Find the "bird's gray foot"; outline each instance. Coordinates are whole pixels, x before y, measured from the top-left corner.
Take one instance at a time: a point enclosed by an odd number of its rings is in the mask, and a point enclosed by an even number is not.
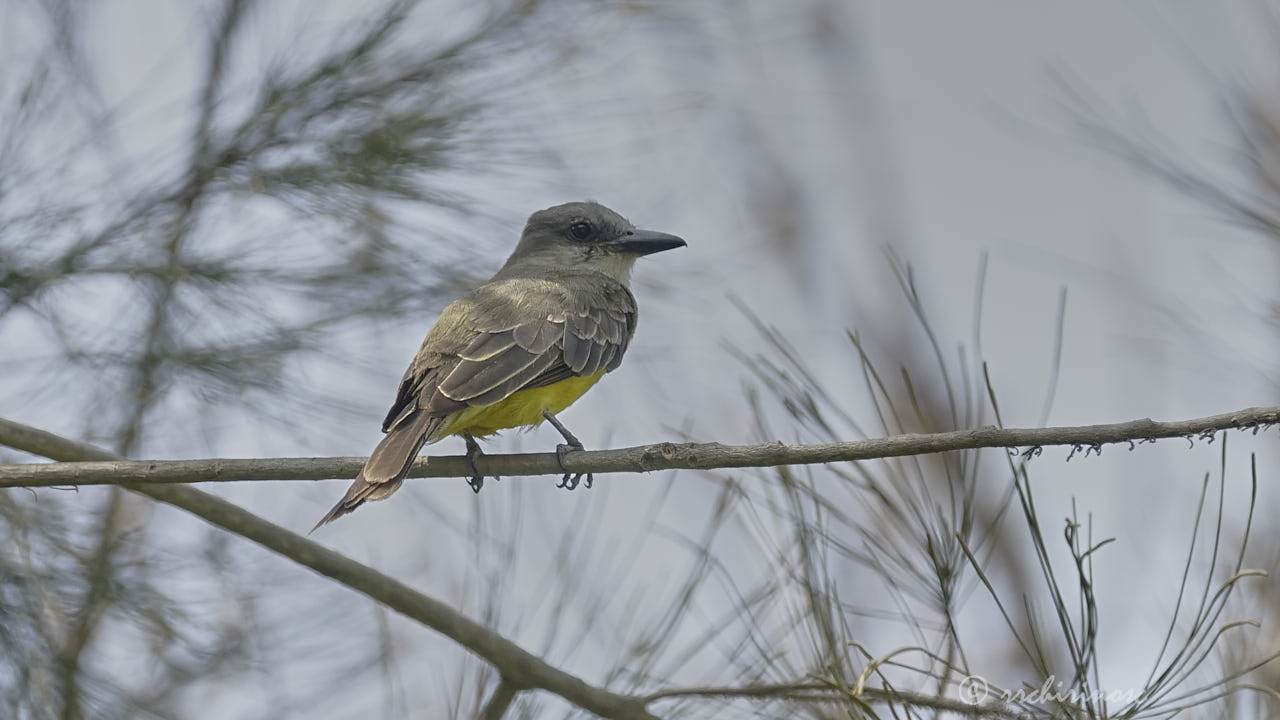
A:
[[[592,473],[571,473],[564,468],[564,459],[568,453],[585,450],[582,444],[549,410],[543,409],[543,415],[563,437],[566,442],[558,445],[556,449],[557,460],[564,474],[557,487],[573,490],[584,480],[587,488],[592,487],[594,478]]]
[[[479,493],[484,483],[484,477],[479,471],[476,464],[476,460],[484,454],[478,443],[470,433],[463,433],[463,437],[466,444],[467,449],[465,457],[470,465],[471,470],[473,474],[467,481],[474,493]],[[493,476],[494,481],[499,481],[501,478],[497,476]]]

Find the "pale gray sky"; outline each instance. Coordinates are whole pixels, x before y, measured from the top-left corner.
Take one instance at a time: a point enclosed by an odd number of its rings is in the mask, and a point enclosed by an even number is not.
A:
[[[1191,417],[1275,402],[1275,246],[1221,222],[1211,211],[1090,145],[1071,115],[1074,90],[1116,126],[1232,178],[1231,135],[1221,103],[1236,83],[1273,87],[1275,51],[1254,3],[777,2],[658,3],[663,18],[625,11],[595,21],[598,40],[576,64],[548,67],[545,82],[522,90],[526,127],[561,164],[472,179],[509,212],[475,244],[490,268],[499,265],[529,211],[571,199],[596,198],[642,226],[680,234],[690,246],[643,261],[635,270],[641,322],[626,364],[563,416],[589,448],[671,440],[674,427],[702,440],[741,443],[757,440],[741,387],[748,376],[724,345],[764,352],[759,336],[729,299],[734,296],[787,336],[858,420],[873,425],[845,328],[920,343],[882,251],[889,245],[909,264],[945,351],[971,343],[976,278],[982,253],[989,253],[981,340],[1008,425],[1035,425],[1045,393],[1059,289],[1069,292],[1060,381],[1050,425]],[[1107,687],[1140,684],[1162,636],[1202,475],[1216,467],[1217,449],[1173,441],[1064,463],[1065,451],[1048,450],[1032,466],[1043,516],[1057,522],[1076,504],[1092,514],[1097,535],[1120,538],[1097,559]],[[477,498],[459,481],[412,482],[390,502],[371,505],[318,535],[319,540],[473,611],[487,594],[470,572],[465,536],[435,526],[431,509],[465,523],[478,506],[493,523],[517,502],[526,509],[521,564],[502,592],[531,598],[553,570],[542,548],[563,524],[595,522],[593,547],[629,547],[646,520],[638,512],[667,488],[660,476],[598,477],[596,490],[565,494],[544,478],[490,485]],[[114,2],[96,7],[91,58],[132,160],[162,169],[185,161],[162,152],[187,134],[198,63],[186,47],[206,19],[197,12],[164,2]],[[312,382],[343,384],[363,416],[318,418],[310,436],[230,422],[215,446],[225,456],[366,453],[402,370],[434,317],[425,316],[361,349],[373,369],[348,376],[313,375]],[[315,28],[341,24],[360,3],[272,4],[258,13],[240,72],[252,77],[275,44],[297,36],[299,17]],[[285,526],[304,529],[343,491],[343,482],[310,487],[284,483],[219,490]],[[399,665],[408,706],[437,700],[444,683],[422,682],[459,655],[424,631],[396,622],[413,649]],[[652,537],[617,592],[662,595],[684,554]],[[662,524],[694,538],[711,499],[707,485],[684,472],[659,515]],[[1247,452],[1258,451],[1267,476],[1278,466],[1273,441],[1233,435],[1229,496],[1247,493]],[[536,606],[515,601],[505,632],[535,648],[546,629]],[[571,657],[567,668],[592,679],[610,645],[605,632]],[[549,428],[497,439],[490,451],[546,449],[556,442]],[[624,627],[629,619],[621,605],[605,610],[596,627]],[[779,247],[775,222],[797,231],[793,245]],[[334,708],[311,717],[355,717],[355,709]],[[990,621],[990,604],[977,594],[974,613]],[[429,452],[454,455],[462,444],[447,441]],[[1275,507],[1264,481],[1261,506]],[[180,440],[174,455],[195,452]]]

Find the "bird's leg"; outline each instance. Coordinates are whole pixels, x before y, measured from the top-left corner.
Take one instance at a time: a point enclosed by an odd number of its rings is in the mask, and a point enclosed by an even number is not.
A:
[[[476,464],[476,460],[484,454],[478,443],[469,432],[464,432],[462,435],[466,444],[467,450],[465,457],[470,465],[473,475],[467,481],[474,493],[479,493],[484,483],[484,477],[479,471]],[[501,480],[499,476],[493,476],[495,481]]]
[[[584,451],[582,443],[548,410],[544,409],[542,414],[555,428],[562,436],[566,442],[557,445],[556,452],[557,458],[564,475],[557,487],[573,490],[578,486],[580,480],[584,479],[584,473],[571,473],[564,469],[564,458],[570,452]],[[587,488],[592,487],[594,478],[592,473],[585,473],[585,484]]]

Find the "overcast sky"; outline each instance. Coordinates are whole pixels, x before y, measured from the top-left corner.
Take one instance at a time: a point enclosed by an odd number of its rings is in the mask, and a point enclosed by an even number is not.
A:
[[[666,441],[680,430],[699,440],[739,443],[759,441],[742,387],[750,375],[725,347],[767,351],[734,299],[783,333],[858,421],[874,426],[846,329],[862,331],[875,351],[924,347],[886,260],[887,247],[912,266],[926,311],[955,372],[958,345],[972,353],[976,284],[983,254],[988,256],[980,343],[1009,426],[1036,425],[1047,391],[1060,290],[1069,292],[1059,382],[1049,425],[1186,418],[1276,402],[1275,245],[1228,224],[1204,206],[1092,145],[1078,113],[1095,110],[1110,125],[1236,183],[1235,142],[1222,102],[1236,90],[1276,85],[1274,40],[1256,3],[788,2],[658,3],[659,12],[592,17],[594,37],[574,63],[548,67],[544,80],[517,92],[527,131],[558,161],[493,177],[484,190],[506,214],[475,243],[479,266],[500,266],[528,212],[563,201],[596,198],[643,227],[679,234],[689,247],[643,260],[634,272],[641,324],[624,366],[562,416],[589,448]],[[1049,450],[1032,465],[1043,513],[1055,522],[1069,514],[1071,497],[1093,517],[1097,535],[1120,538],[1097,563],[1104,613],[1170,607],[1202,474],[1216,467],[1217,450],[1173,441],[1064,463],[1065,450]],[[666,488],[660,476],[597,477],[597,489],[566,495],[545,478],[490,485],[477,498],[459,481],[412,482],[390,502],[371,505],[318,535],[318,540],[473,608],[478,590],[461,591],[468,567],[460,536],[436,537],[428,520],[436,512],[469,518],[478,502],[497,518],[513,502],[537,509],[524,531],[532,548],[554,528],[595,512],[597,544],[629,543],[644,521],[635,514]],[[183,48],[204,19],[166,2],[117,2],[97,7],[91,51],[108,105],[127,109],[117,126],[124,144],[142,158],[185,136],[199,65]],[[355,380],[314,376],[314,383],[350,383],[346,396],[361,412],[312,420],[305,435],[254,425],[228,426],[215,445],[222,456],[364,455],[372,446],[402,370],[435,317],[424,315],[361,351],[372,369]],[[305,530],[346,487],[335,482],[221,489],[278,523]],[[300,16],[313,28],[342,23],[359,3],[328,2],[319,11],[274,4],[258,13],[240,72],[251,73],[275,42],[294,37]],[[1121,688],[1143,680],[1147,659],[1164,631],[1162,614],[1103,633],[1115,662],[1105,683]],[[693,536],[711,498],[706,487],[684,473],[660,520]],[[661,588],[672,560],[658,543],[638,557],[629,584]],[[1247,491],[1247,454],[1275,444],[1233,435],[1231,496]],[[489,451],[549,449],[557,440],[548,428],[495,439]],[[549,570],[533,554],[506,592],[530,592]],[[540,630],[532,621],[506,630],[531,643]],[[202,454],[190,438],[178,438],[171,455]],[[570,669],[590,675],[593,654],[577,653]],[[1280,459],[1266,451],[1260,466],[1271,477]],[[463,445],[449,440],[429,452],[457,454]],[[1261,506],[1276,507],[1265,481]]]

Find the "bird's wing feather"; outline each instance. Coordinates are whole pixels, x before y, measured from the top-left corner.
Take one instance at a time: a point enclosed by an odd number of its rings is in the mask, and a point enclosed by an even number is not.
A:
[[[634,331],[636,314],[634,300],[626,289],[619,286],[616,294],[560,312],[552,312],[538,319],[515,326],[481,333],[458,355],[458,361],[441,379],[426,406],[427,412],[437,413],[436,400],[480,406],[493,404],[520,390],[546,386],[574,376],[587,376],[617,368]]]

